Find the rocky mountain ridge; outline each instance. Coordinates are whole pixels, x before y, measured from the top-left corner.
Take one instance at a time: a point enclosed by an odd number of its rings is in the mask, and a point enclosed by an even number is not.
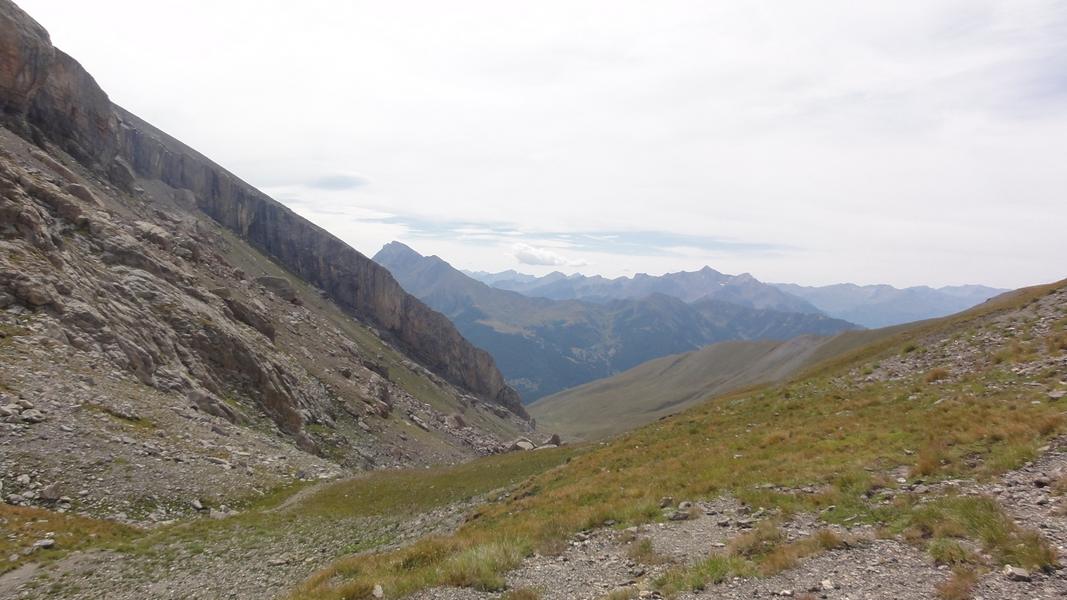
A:
[[[612,300],[641,298],[653,294],[662,294],[690,302],[706,299],[728,302],[750,308],[809,314],[821,314],[820,310],[802,298],[784,292],[771,285],[763,283],[750,274],[728,275],[706,266],[697,271],[683,271],[656,276],[640,273],[630,277],[606,278],[598,275],[590,276],[580,274],[566,275],[557,271],[538,278],[513,271],[500,273],[468,272],[470,276],[496,288],[519,292],[525,295],[559,300],[574,299],[603,303]]]

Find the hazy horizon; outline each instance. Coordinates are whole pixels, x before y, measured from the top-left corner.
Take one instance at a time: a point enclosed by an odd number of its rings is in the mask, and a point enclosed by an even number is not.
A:
[[[597,273],[608,277],[712,268],[727,273],[751,273],[760,280],[803,284],[982,285],[1011,288],[1061,279],[1064,275],[1067,172],[1061,164],[1067,144],[1067,7],[1052,0],[899,2],[884,6],[843,2],[744,5],[722,2],[607,2],[504,4],[490,2],[302,3],[191,0],[176,6],[116,0],[74,4],[61,0],[24,0],[18,4],[48,28],[56,45],[81,61],[116,102],[177,137],[370,256],[393,238],[469,270]]]

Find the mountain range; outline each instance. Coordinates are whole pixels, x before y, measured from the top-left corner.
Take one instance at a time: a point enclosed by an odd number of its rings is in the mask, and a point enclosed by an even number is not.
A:
[[[690,302],[703,298],[712,298],[746,306],[793,312],[822,314],[870,328],[882,327],[949,315],[981,303],[1008,290],[978,285],[935,287],[919,286],[900,289],[887,285],[871,285],[839,284],[815,287],[792,284],[766,284],[747,274],[733,276],[723,274],[707,266],[697,271],[669,273],[661,276],[642,274],[611,279],[600,276],[567,275],[557,271],[540,277],[511,270],[495,273],[480,271],[465,273],[495,288],[517,291],[526,295],[556,299],[578,299],[594,302],[603,302],[613,299],[639,298],[652,293],[661,293]]]
[[[528,401],[623,371],[651,359],[696,349],[718,341],[737,339],[786,339],[803,334],[830,334],[857,327],[851,323],[822,315],[807,303],[747,276],[729,277],[708,269],[695,273],[682,273],[660,285],[653,285],[656,278],[638,279],[636,285],[645,287],[647,292],[630,298],[622,292],[596,295],[596,300],[543,297],[497,288],[473,279],[437,256],[423,256],[400,242],[390,242],[372,259],[388,269],[406,290],[450,318],[467,339],[491,354],[509,383]],[[659,290],[688,291],[689,302]],[[702,289],[723,290],[717,293],[696,293]],[[597,280],[588,285],[575,288],[589,290]]]
[[[560,300],[580,299],[585,301],[602,303],[614,300],[640,298],[653,294],[663,294],[688,302],[707,299],[724,301],[751,308],[814,314],[819,314],[820,310],[808,301],[761,282],[750,274],[726,275],[706,266],[699,271],[670,273],[660,276],[642,274],[611,279],[600,276],[568,275],[558,272],[538,277],[507,271],[500,273],[472,272],[466,274],[496,288],[519,292],[525,295]]]
[[[950,315],[969,308],[1008,291],[980,285],[948,286],[937,288],[919,286],[900,289],[887,285],[870,285],[840,284],[817,287],[810,287],[793,284],[772,284],[779,289],[808,302],[826,314],[851,321],[869,328],[882,327]]]

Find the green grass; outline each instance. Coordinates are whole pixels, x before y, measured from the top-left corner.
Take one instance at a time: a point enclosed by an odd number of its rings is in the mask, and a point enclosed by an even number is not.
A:
[[[364,476],[328,484],[303,496],[297,503],[285,504],[295,494],[300,493],[311,484],[305,482],[281,488],[256,499],[230,504],[244,511],[222,520],[198,519],[160,528],[113,546],[120,551],[141,554],[153,554],[173,543],[208,543],[224,538],[241,538],[253,543],[257,539],[279,535],[298,526],[329,527],[368,517],[384,517],[393,521],[512,486],[533,475],[560,464],[581,451],[574,447],[523,454],[515,453],[487,457],[452,467],[373,472]],[[357,541],[349,550],[359,552],[390,542],[391,538]]]
[[[0,564],[0,574],[29,561],[46,562],[60,558],[71,552],[107,544],[117,543],[134,538],[140,533],[137,529],[106,520],[94,519],[29,507],[22,507],[0,504],[0,532],[0,557],[5,558]],[[26,554],[22,553],[31,548],[35,542],[49,536],[57,542],[54,548]],[[17,561],[6,560],[10,556],[17,556]]]
[[[785,535],[774,520],[760,522],[755,529],[732,540],[725,552],[714,555],[694,565],[678,567],[667,572],[655,582],[657,589],[669,597],[685,591],[699,591],[733,577],[769,576],[794,567],[800,559],[827,551],[846,547],[848,542],[830,529],[822,529],[812,535],[792,541],[786,541]]]
[[[969,539],[979,543],[998,565],[1009,564],[1029,569],[1049,569],[1057,564],[1056,551],[1035,531],[1021,528],[1006,514],[995,499],[979,496],[947,496],[925,503],[899,507],[899,516],[888,527],[889,531],[900,534],[916,543],[925,544],[933,557],[944,564],[955,565],[977,562],[973,554],[965,550],[956,540]]]
[[[930,463],[925,478],[972,477],[986,479],[1020,464],[1063,427],[1064,402],[1049,402],[1030,386],[1000,386],[1001,379],[1012,376],[996,368],[927,385],[923,373],[895,382],[852,382],[846,372],[887,355],[900,356],[902,348],[920,335],[953,333],[976,317],[1016,308],[1038,289],[957,317],[929,323],[812,369],[806,376],[786,386],[758,389],[721,397],[685,413],[622,436],[524,482],[512,496],[482,506],[456,534],[394,551],[344,559],[312,576],[294,591],[294,599],[358,598],[367,585],[381,583],[390,597],[456,581],[457,560],[477,588],[493,589],[506,569],[525,554],[559,552],[574,532],[614,520],[620,527],[662,519],[657,500],[665,495],[692,500],[730,494],[751,505],[777,509],[784,513],[818,510],[828,522],[919,526],[927,515],[919,507],[883,506],[878,501],[881,488],[897,485],[882,474],[901,468],[914,470],[919,457],[907,452],[920,447]],[[981,543],[1000,559],[1022,565],[1046,565],[1045,551],[1031,533],[997,527],[985,509],[947,500],[936,508],[959,522],[958,534]],[[749,557],[742,552],[708,560],[699,578],[713,582],[720,572],[764,571],[789,562],[789,552],[770,560],[780,541]],[[759,485],[768,483],[786,487],[817,485],[825,490],[816,494],[780,494]],[[819,546],[791,549],[793,558]],[[931,538],[951,536],[942,531]],[[484,563],[476,569],[470,560]]]

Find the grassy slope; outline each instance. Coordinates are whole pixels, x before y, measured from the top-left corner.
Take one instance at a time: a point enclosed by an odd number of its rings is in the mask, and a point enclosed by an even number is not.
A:
[[[1062,430],[1065,400],[1049,401],[1041,389],[1021,384],[1029,380],[1057,386],[1056,372],[1023,378],[1002,361],[1004,348],[985,348],[990,358],[978,372],[949,381],[934,381],[924,372],[893,382],[867,381],[862,376],[880,360],[914,351],[918,340],[946,341],[955,336],[973,340],[988,316],[1013,313],[1020,328],[1026,328],[1025,307],[1059,285],[1023,290],[957,316],[918,325],[818,367],[788,385],[750,390],[719,398],[680,415],[634,431],[525,482],[513,496],[486,504],[456,535],[422,541],[398,551],[347,558],[316,574],[295,591],[294,598],[363,598],[379,583],[391,598],[434,585],[463,585],[495,590],[503,586],[503,574],[530,553],[558,551],[573,532],[613,520],[620,526],[661,519],[659,497],[696,498],[729,493],[752,505],[791,511],[821,509],[820,516],[830,522],[872,522],[889,531],[914,531],[917,543],[941,544],[953,537],[972,537],[1001,561],[1042,567],[1052,559],[1038,537],[1006,527],[981,524],[1006,522],[1001,514],[951,498],[939,499],[934,505],[903,502],[882,505],[874,489],[897,484],[888,474],[901,467],[932,480],[942,477],[990,477],[1031,459],[1046,439]],[[821,485],[821,493],[796,495],[769,490],[765,485]],[[938,521],[959,521],[959,528],[937,528]],[[1057,336],[1067,335],[1067,319],[1059,320]],[[1063,345],[1048,344],[1049,353],[1063,353]]]
[[[26,549],[49,532],[55,532],[56,547],[20,557],[18,561],[0,566],[0,574],[30,560],[47,561],[58,559],[75,550],[110,549],[122,553],[133,553],[164,564],[183,552],[178,549],[206,548],[223,539],[240,539],[245,546],[252,547],[294,531],[341,527],[350,528],[362,518],[373,517],[394,521],[512,486],[531,476],[562,463],[581,451],[571,448],[493,456],[450,467],[373,472],[361,477],[330,483],[311,490],[306,482],[286,487],[249,502],[241,503],[242,512],[221,520],[202,518],[144,531],[103,520],[58,514],[47,510],[0,505],[0,521],[9,535],[0,539],[0,551],[6,556]],[[387,544],[392,539],[373,539],[373,545]],[[335,548],[340,555],[345,548]]]
[[[599,439],[630,430],[690,407],[713,395],[727,393],[759,384],[782,381],[811,366],[901,332],[904,327],[846,332],[830,337],[803,336],[786,342],[756,341],[734,341],[718,343],[699,350],[650,361],[620,374],[546,397],[530,405],[528,409],[544,430],[557,432],[566,439],[577,440]]]

